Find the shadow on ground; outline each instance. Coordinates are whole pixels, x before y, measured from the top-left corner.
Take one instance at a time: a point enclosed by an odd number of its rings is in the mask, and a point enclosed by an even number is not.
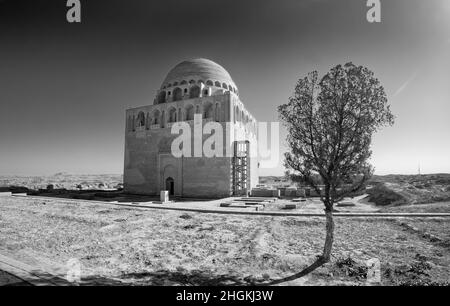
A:
[[[196,286],[224,286],[253,285],[258,285],[262,283],[260,281],[250,276],[246,277],[225,274],[221,275],[217,275],[212,273],[201,271],[170,271],[162,270],[154,272],[133,273],[123,274],[113,278],[98,277],[96,276],[82,279],[82,285],[86,286],[93,285],[101,286],[106,285],[117,285],[121,286],[132,285],[151,285],[156,286],[173,285]]]
[[[187,286],[265,286],[278,285],[298,279],[310,273],[325,263],[319,255],[317,259],[311,264],[299,272],[280,279],[261,278],[257,278],[253,276],[241,276],[229,274],[215,274],[209,271],[202,271],[196,270],[188,271],[184,270],[180,271],[176,271],[162,270],[154,272],[147,272],[123,274],[113,278],[96,277],[96,276],[82,279],[82,285],[127,285],[166,286],[176,285]]]

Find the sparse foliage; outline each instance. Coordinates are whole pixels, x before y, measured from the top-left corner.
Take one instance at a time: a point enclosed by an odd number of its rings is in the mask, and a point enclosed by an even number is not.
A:
[[[320,79],[316,70],[297,82],[294,93],[287,104],[279,106],[278,112],[288,131],[287,142],[291,151],[285,154],[285,164],[293,180],[305,182],[317,192],[325,206],[327,234],[323,253],[318,260],[318,267],[329,260],[333,241],[334,224],[332,215],[334,203],[355,192],[362,190],[373,173],[373,168],[368,161],[371,155],[370,146],[373,134],[384,126],[393,124],[394,118],[387,104],[386,94],[379,81],[369,69],[350,63],[335,66]],[[320,179],[323,189],[317,184],[317,175]]]

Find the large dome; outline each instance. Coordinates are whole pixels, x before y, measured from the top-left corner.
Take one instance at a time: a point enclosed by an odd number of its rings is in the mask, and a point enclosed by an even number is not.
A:
[[[203,81],[201,82],[207,83],[220,84],[221,87],[227,86],[230,90],[237,91],[237,88],[230,75],[222,66],[210,60],[202,58],[187,60],[180,63],[173,68],[168,74],[164,80],[161,89],[171,87],[185,82],[189,83]]]

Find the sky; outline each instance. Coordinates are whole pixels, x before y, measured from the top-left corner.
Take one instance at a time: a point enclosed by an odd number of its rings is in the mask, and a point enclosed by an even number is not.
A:
[[[371,159],[377,174],[416,174],[419,166],[422,173],[450,173],[450,0],[381,0],[381,23],[369,23],[366,19],[366,0],[246,0],[238,1],[196,0],[185,1],[173,0],[155,1],[81,0],[81,23],[68,23],[66,19],[66,0],[0,0],[0,175],[48,175],[59,172],[81,174],[122,173],[124,156],[125,109],[150,104],[169,70],[183,60],[200,57],[211,59],[226,68],[238,86],[241,99],[258,121],[278,121],[276,107],[288,101],[297,80],[314,69],[324,75],[332,66],[350,62],[370,68],[385,88],[392,111],[396,117],[395,125],[382,130],[375,135],[372,144],[373,155]],[[283,175],[282,159],[276,169],[261,169],[260,175]],[[282,129],[280,139],[282,151],[286,150],[284,139],[287,133]]]

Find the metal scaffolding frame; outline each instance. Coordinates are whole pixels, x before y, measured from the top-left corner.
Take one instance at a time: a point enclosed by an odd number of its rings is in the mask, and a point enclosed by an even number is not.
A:
[[[234,153],[232,162],[233,172],[233,195],[237,196],[246,195],[249,187],[250,181],[249,153],[250,143],[247,139],[246,141],[234,141]]]

